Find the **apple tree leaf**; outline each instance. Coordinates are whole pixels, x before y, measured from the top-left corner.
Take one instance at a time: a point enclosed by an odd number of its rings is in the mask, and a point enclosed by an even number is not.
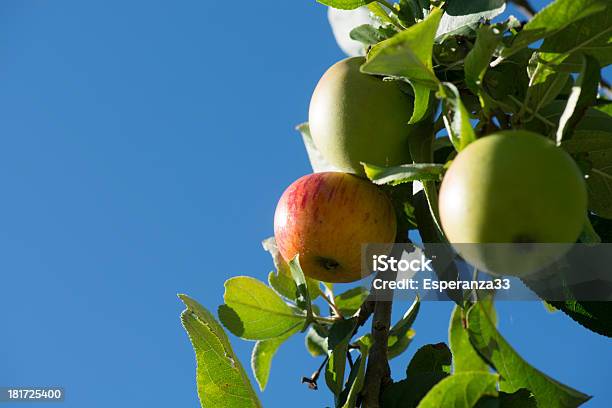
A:
[[[369,295],[369,291],[364,287],[359,286],[350,289],[340,294],[335,296],[334,300],[335,304],[340,311],[344,316],[352,316],[358,311],[362,304]]]
[[[501,375],[500,391],[512,393],[522,388],[526,388],[533,393],[539,405],[553,408],[557,407],[578,406],[587,401],[590,397],[556,381],[536,369],[523,360],[498,332],[486,312],[485,306],[480,303],[475,303],[467,313],[467,324],[470,341],[479,354]]]
[[[340,399],[345,401],[341,406],[343,408],[355,408],[358,397],[363,388],[365,379],[367,358],[369,350],[367,345],[363,344],[360,344],[360,349],[361,355],[356,359],[349,375],[345,389],[340,396]]]
[[[306,316],[297,313],[283,301],[281,297],[270,288],[258,280],[250,277],[240,276],[229,279],[225,283],[225,291],[224,298],[225,304],[220,306],[218,311],[220,320],[226,328],[236,336],[250,340],[266,340],[283,336],[304,325],[306,321]]]
[[[312,139],[308,123],[302,123],[295,128],[300,132],[313,172],[316,173],[330,171],[340,171],[339,169],[328,162],[319,151],[316,147]]]
[[[394,25],[398,22],[394,19],[393,14],[389,13],[388,9],[384,7],[376,1],[373,1],[367,4],[367,8],[372,14],[375,18],[379,19],[381,23],[385,24]]]
[[[429,344],[422,347],[415,353],[406,370],[407,378],[418,375],[422,373],[433,372],[442,372],[450,374],[452,359],[451,351],[445,343],[439,343],[435,344]]]
[[[582,68],[574,85],[571,90],[566,106],[559,120],[556,136],[558,144],[570,134],[584,116],[587,110],[597,99],[600,76],[600,68],[596,59],[589,56],[581,56]]]
[[[452,357],[449,349],[443,342],[435,345],[427,345],[420,348],[413,357],[406,371],[406,379],[394,383],[385,389],[382,398],[382,408],[412,408],[416,407],[423,397],[437,384],[449,375],[450,368]]]
[[[605,10],[609,0],[558,0],[551,3],[538,12],[522,29],[512,42],[511,46],[502,51],[502,56],[507,57],[519,51],[532,43],[550,36],[580,20]]]
[[[603,11],[590,16],[575,22],[559,32],[547,38],[543,43],[539,50],[541,52],[570,56],[575,53],[579,53],[591,56],[598,60],[599,64],[604,67],[612,63],[612,6],[608,2],[608,7]]]
[[[449,342],[453,357],[453,365],[454,373],[476,371],[488,371],[488,365],[478,354],[471,344],[469,338],[468,332],[465,326],[467,322],[465,316],[464,309],[456,305],[453,310],[449,328]]]
[[[579,130],[574,132],[571,139],[563,142],[561,146],[572,155],[585,171],[588,176],[586,180],[589,198],[589,209],[594,212],[597,216],[609,219],[612,219],[612,133],[600,131],[593,131]]]
[[[361,67],[362,72],[370,74],[401,78],[409,82],[413,87],[415,94],[415,108],[409,123],[416,123],[423,119],[428,111],[430,90],[436,89],[439,81],[433,71],[432,57],[434,38],[442,13],[441,9],[434,9],[426,19],[410,27],[391,38],[377,44],[368,53],[366,62]]]
[[[443,119],[450,139],[455,149],[459,152],[476,140],[476,135],[470,121],[470,116],[461,99],[459,91],[455,85],[449,82],[445,82],[440,85],[439,91],[439,95],[443,100],[444,104],[443,113]]]
[[[264,391],[268,382],[270,372],[272,364],[272,360],[278,349],[286,340],[299,331],[299,326],[298,326],[284,336],[268,340],[257,341],[252,351],[251,360],[251,366],[253,373],[261,391]]]
[[[566,301],[558,301],[550,302],[554,307],[560,310],[582,326],[594,332],[604,336],[612,338],[612,302],[596,301],[583,301],[570,300]]]
[[[537,408],[537,402],[531,393],[525,389],[521,389],[513,393],[499,392],[498,397],[485,396],[481,398],[475,406],[475,408]]]
[[[483,80],[492,58],[495,51],[501,42],[503,32],[496,26],[483,25],[478,30],[475,44],[466,57],[464,63],[465,81],[469,89],[477,95],[481,93]]]
[[[442,380],[433,387],[421,401],[416,408],[436,408],[441,407],[470,408],[474,407],[480,398],[488,396],[497,397],[498,393],[496,387],[498,379],[497,375],[485,372],[465,372],[457,373]]]
[[[328,355],[327,337],[321,335],[315,326],[310,327],[305,337],[305,345],[307,350],[312,357],[324,356]]]
[[[268,277],[268,282],[275,291],[282,296],[290,300],[295,302],[298,297],[297,286],[293,279],[289,265],[281,256],[274,237],[270,237],[261,242],[263,247],[272,257],[277,272],[271,272]],[[310,278],[306,278],[310,297],[312,301],[319,296],[319,281]]]
[[[410,344],[416,333],[412,328],[412,326],[417,316],[420,309],[420,299],[417,297],[411,306],[405,313],[403,317],[390,328],[388,339],[388,358],[392,359],[398,356],[404,352]]]
[[[369,24],[364,24],[354,28],[350,33],[350,38],[354,40],[362,43],[367,46],[374,45],[391,37],[397,33],[395,29],[385,26],[379,27],[375,27]]]
[[[226,333],[211,313],[186,295],[181,294],[179,297],[187,307],[181,314],[181,320],[195,351],[197,364],[196,377],[198,394],[202,407],[219,406],[230,408],[261,408],[261,404],[252,387],[245,371],[232,348]]]
[[[289,267],[294,281],[297,287],[297,294],[296,303],[298,307],[306,312],[307,320],[310,321],[313,315],[313,308],[307,279],[304,274],[299,263],[299,255],[296,255],[289,263]]]
[[[461,0],[448,0],[446,3],[445,12],[442,18],[437,31],[437,37],[452,32],[466,26],[475,25],[483,20],[490,20],[504,12],[506,5],[506,0],[473,0],[469,1]]]
[[[316,0],[320,3],[337,9],[352,10],[366,5],[373,2],[375,0]]]
[[[339,395],[342,391],[344,383],[346,363],[346,355],[348,351],[348,347],[349,343],[357,324],[356,318],[351,318],[338,321],[333,324],[329,330],[328,343],[329,360],[326,368],[325,377],[326,383],[329,388],[334,394]]]
[[[608,102],[601,104],[595,107],[596,110],[604,113],[611,117],[612,120],[612,102],[608,101]]]
[[[421,374],[417,376],[404,379],[393,383],[384,390],[382,398],[382,408],[415,408],[418,404],[433,387],[449,375],[443,372],[430,372]]]
[[[530,80],[526,98],[526,103],[531,111],[530,120],[543,107],[555,100],[564,89],[570,79],[570,73],[559,69],[560,67],[547,61],[541,53],[535,52],[529,62],[527,70]]]
[[[367,177],[376,184],[381,185],[385,184],[396,185],[417,180],[422,181],[428,180],[439,181],[444,170],[444,166],[440,164],[430,163],[423,163],[407,164],[390,167],[382,167],[371,164],[363,163]]]

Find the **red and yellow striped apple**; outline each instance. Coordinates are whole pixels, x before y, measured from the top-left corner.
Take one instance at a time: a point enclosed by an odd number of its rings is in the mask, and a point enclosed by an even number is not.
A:
[[[388,197],[374,184],[350,174],[338,172],[325,172],[307,175],[299,179],[289,186],[283,194],[277,206],[274,219],[274,230],[278,249],[285,260],[289,261],[299,254],[300,263],[305,275],[311,278],[327,282],[352,282],[363,278],[361,270],[361,248],[363,243],[390,243],[394,241],[396,233],[396,218],[394,209]]]

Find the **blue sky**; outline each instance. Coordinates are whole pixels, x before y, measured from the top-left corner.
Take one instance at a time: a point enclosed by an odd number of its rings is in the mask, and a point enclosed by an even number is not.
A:
[[[259,242],[272,234],[273,209],[285,186],[310,170],[299,136],[292,128],[306,119],[310,93],[324,69],[342,57],[331,35],[323,7],[312,1],[270,2],[150,1],[3,1],[0,5],[0,262],[0,321],[4,324],[0,341],[0,385],[57,385],[66,387],[66,407],[196,407],[194,354],[178,320],[182,307],[175,294],[185,291],[213,311],[222,302],[223,282],[232,275],[249,275],[264,280],[272,265]],[[500,328],[513,345],[533,364],[563,382],[596,396],[589,407],[603,407],[612,397],[608,377],[612,356],[609,340],[581,329],[562,314],[548,314],[539,303],[499,304]],[[323,390],[314,393],[299,383],[300,376],[310,374],[320,363],[306,354],[300,337],[293,338],[278,353],[267,391],[261,395],[265,407],[284,407],[287,400],[297,401],[296,406],[326,406],[331,396]],[[422,344],[446,340],[450,303],[425,303],[415,327],[418,333],[412,352]],[[252,344],[231,338],[242,361],[248,362]],[[394,360],[393,367],[399,378],[412,353]],[[408,305],[398,303],[395,315],[400,315]]]

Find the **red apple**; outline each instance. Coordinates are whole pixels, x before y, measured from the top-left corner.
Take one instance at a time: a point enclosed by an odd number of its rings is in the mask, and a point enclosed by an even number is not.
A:
[[[274,219],[274,230],[278,249],[285,260],[289,261],[299,254],[300,263],[305,275],[311,278],[327,282],[352,282],[363,278],[361,264],[361,246],[366,243],[392,243],[396,238],[396,217],[392,204],[386,195],[375,185],[354,175],[337,172],[323,172],[304,176],[289,186],[283,194],[277,206]]]

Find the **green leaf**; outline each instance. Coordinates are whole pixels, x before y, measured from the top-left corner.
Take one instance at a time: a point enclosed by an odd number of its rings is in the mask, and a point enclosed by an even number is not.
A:
[[[431,97],[431,93],[430,89],[426,86],[419,83],[414,82],[410,84],[413,88],[415,100],[414,98],[413,112],[411,117],[408,123],[412,125],[424,119],[429,111]]]
[[[303,272],[299,263],[299,255],[296,255],[289,263],[291,274],[297,287],[297,295],[296,302],[297,306],[306,312],[308,321],[313,317],[313,312],[310,292],[308,286],[307,280]]]
[[[481,398],[475,406],[475,408],[537,408],[537,402],[531,393],[525,389],[521,389],[513,393],[499,392],[498,397],[485,396]]]
[[[495,51],[502,39],[502,31],[498,27],[486,25],[482,25],[477,32],[477,38],[473,48],[468,54],[465,59],[464,65],[465,79],[467,87],[478,96],[481,93],[483,80],[492,58]]]
[[[406,371],[406,379],[395,383],[388,387],[383,394],[382,403],[383,408],[407,408],[416,407],[420,400],[438,383],[449,375],[452,357],[449,348],[443,343],[432,345],[427,345],[420,348],[415,354],[409,364]],[[411,309],[415,310],[406,320],[406,324],[412,324],[411,320],[415,318],[418,303],[415,303]]]
[[[537,408],[537,402],[533,396],[528,390],[524,389],[519,389],[517,392],[511,393],[500,392],[498,398],[499,404],[499,408]]]
[[[565,109],[560,117],[556,137],[558,145],[570,133],[571,133],[578,123],[583,117],[590,106],[594,104],[597,98],[600,76],[600,68],[598,62],[593,57],[583,56],[582,61],[583,66],[574,86],[573,86],[566,105]]]
[[[418,405],[418,408],[437,408],[442,407],[465,408],[471,408],[475,406],[479,399],[485,396],[491,396],[496,397],[498,394],[496,387],[499,376],[485,372],[461,372],[445,378],[433,387]]]
[[[274,289],[278,294],[292,301],[295,301],[297,294],[297,287],[295,283],[291,277],[286,275],[283,273],[271,271],[268,276],[268,283],[270,287]]]
[[[589,209],[597,215],[608,219],[612,219],[612,133],[597,131],[579,131],[575,131],[572,138],[562,143],[561,146],[575,158],[579,162],[586,162],[588,178],[586,179],[589,198]]]
[[[350,38],[354,40],[362,43],[367,46],[374,45],[391,37],[398,32],[393,29],[382,27],[377,28],[369,24],[363,24],[353,29],[350,33]]]
[[[579,53],[591,56],[597,59],[602,67],[612,63],[612,7],[608,6],[605,11],[594,14],[588,18],[577,21],[561,31],[546,39],[540,48],[541,52],[563,55],[571,55],[575,53]]]
[[[288,263],[283,259],[278,250],[274,236],[262,241],[262,245],[265,250],[271,254],[277,273],[271,272],[268,276],[268,283],[278,294],[290,300],[295,302],[298,297],[297,286],[294,281]],[[311,300],[315,300],[319,295],[319,282],[313,279],[306,278],[307,283]]]
[[[612,120],[612,103],[608,102],[604,103],[606,104],[599,105],[595,107],[596,110],[604,113],[611,117]]]
[[[227,329],[235,335],[242,338],[252,340],[265,340],[283,336],[304,325],[306,321],[306,316],[297,314],[270,288],[256,279],[250,277],[243,276],[232,278],[226,281],[224,298],[225,304],[220,306],[218,311],[220,320]]]
[[[534,53],[529,63],[528,70],[530,81],[526,99],[527,106],[534,112],[538,112],[542,107],[547,105],[553,101],[563,90],[570,79],[570,73],[558,70],[559,67],[550,64],[546,61],[542,61],[540,53]]]
[[[364,385],[366,368],[367,357],[369,350],[365,345],[360,345],[360,350],[361,354],[356,360],[349,376],[349,381],[347,382],[348,394],[346,398],[346,402],[342,405],[342,408],[355,408],[356,406],[357,399]]]
[[[462,0],[446,0],[445,13],[440,23],[437,34],[438,36],[455,31],[463,27],[477,24],[482,20],[490,20],[502,13],[506,7],[505,0],[472,0],[468,1]]]
[[[336,296],[334,300],[336,305],[340,311],[344,316],[351,316],[357,312],[369,294],[369,291],[365,288],[360,286],[348,290]]]
[[[310,327],[305,338],[305,345],[307,350],[313,357],[324,356],[328,355],[327,341],[327,337],[322,336],[315,327]]]
[[[393,383],[384,390],[382,398],[382,408],[415,408],[423,398],[435,385],[448,376],[448,374],[441,372],[432,372],[428,373],[424,373]]]
[[[396,185],[417,180],[423,181],[426,180],[440,181],[444,169],[443,165],[432,163],[423,163],[407,164],[391,167],[381,167],[371,164],[363,163],[367,177],[376,184],[381,185],[385,184]]]
[[[487,363],[482,359],[474,349],[470,342],[468,332],[465,326],[466,322],[465,318],[464,309],[455,305],[451,318],[449,329],[449,342],[453,357],[453,363],[454,373],[476,371],[488,371]]]
[[[358,8],[366,5],[373,2],[375,0],[316,0],[320,3],[337,9],[350,10]]]
[[[268,381],[272,363],[272,360],[278,349],[286,340],[299,331],[299,327],[296,328],[284,336],[268,340],[258,341],[253,348],[251,358],[251,366],[253,373],[261,391],[265,389]]]
[[[561,310],[572,319],[584,327],[594,332],[604,336],[612,338],[612,302],[596,301],[585,302],[572,300],[573,301],[561,301],[549,302],[555,307]]]
[[[491,63],[484,77],[483,87],[487,93],[504,112],[515,113],[519,111],[515,106],[514,100],[524,101],[529,83],[528,69],[528,64],[534,52],[529,49],[524,49],[497,64]]]
[[[340,320],[332,325],[329,332],[328,342],[329,358],[325,374],[326,383],[332,392],[337,395],[341,393],[344,382],[346,363],[346,355],[348,351],[348,346],[353,333],[357,325],[357,321],[354,317],[350,319]]]
[[[497,331],[481,303],[476,303],[467,313],[468,330],[471,343],[488,363],[498,371],[501,376],[500,391],[513,392],[525,387],[532,392],[540,405],[552,408],[559,407],[578,406],[588,400],[590,397],[556,381],[534,368],[520,357]]]
[[[505,58],[515,53],[534,42],[552,35],[580,20],[605,10],[608,0],[557,0],[541,10],[528,22],[514,39],[511,46],[503,51],[502,54]]]
[[[455,149],[459,152],[476,140],[476,136],[471,124],[469,113],[461,100],[459,92],[455,85],[449,82],[443,82],[439,89],[439,94],[444,102],[443,118],[450,139]]]
[[[372,0],[367,6],[370,12],[376,17],[384,24],[389,24],[393,25],[396,24],[396,20],[390,16],[390,13],[378,3]]]
[[[452,362],[452,355],[450,350],[445,343],[439,343],[435,344],[429,344],[422,347],[415,353],[406,370],[407,378],[423,373],[434,372],[443,372],[449,374]]]
[[[389,332],[388,343],[388,358],[391,359],[397,357],[405,351],[411,342],[415,335],[415,331],[412,330],[412,326],[417,316],[420,309],[420,299],[417,297],[411,306],[400,320],[392,326]]]
[[[439,82],[433,71],[432,54],[434,38],[442,13],[441,9],[434,9],[426,19],[412,26],[389,39],[378,44],[371,49],[367,57],[367,61],[361,67],[362,72],[372,74],[403,78],[413,86],[415,93],[415,109],[409,123],[415,123],[423,119],[428,109],[429,89],[434,90]]]
[[[594,214],[589,214],[589,218],[592,225],[595,231],[600,237],[603,243],[612,243],[612,220],[606,219],[598,216]]]
[[[313,172],[338,171],[340,170],[328,162],[319,151],[316,147],[312,139],[308,123],[302,123],[295,128],[300,132]]]
[[[261,405],[249,381],[245,371],[233,350],[226,334],[221,326],[210,312],[186,295],[182,294],[178,296],[188,308],[181,313],[181,321],[188,334],[196,355],[197,366],[196,375],[198,394],[202,407],[221,406],[228,408],[261,408]]]

